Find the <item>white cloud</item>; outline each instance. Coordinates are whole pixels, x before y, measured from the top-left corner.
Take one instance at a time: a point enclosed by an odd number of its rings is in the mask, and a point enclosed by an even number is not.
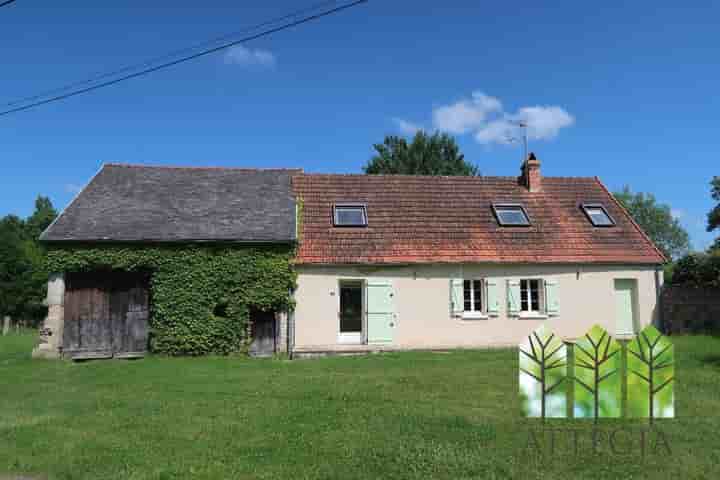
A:
[[[502,111],[502,104],[497,98],[486,95],[479,91],[473,93],[470,99],[461,100],[453,104],[438,107],[433,110],[433,123],[436,128],[443,131],[456,134],[463,134],[468,132],[483,125],[488,115],[492,113]]]
[[[504,144],[512,143],[518,135],[518,126],[509,119],[507,118],[501,118],[487,123],[483,126],[475,133],[474,137],[478,143],[485,144],[495,143]]]
[[[393,121],[397,126],[401,133],[408,135],[413,135],[420,130],[423,130],[421,126],[411,122],[404,120],[400,118],[392,118]]]
[[[519,120],[524,121],[527,125],[528,137],[537,140],[554,139],[558,134],[560,129],[573,125],[575,120],[574,117],[561,107],[555,106],[534,106],[521,108],[516,116]]]
[[[513,113],[505,111],[501,100],[476,90],[471,96],[451,104],[438,106],[432,110],[433,127],[438,130],[458,135],[471,133],[477,142],[483,144],[508,144],[518,140],[522,133],[518,124],[521,122],[526,124],[528,140],[550,140],[558,136],[560,130],[572,126],[576,119],[562,107],[553,105],[541,105],[521,107]],[[403,133],[414,133],[420,128],[417,124],[397,118],[393,119]]]
[[[242,45],[238,45],[227,50],[227,51],[224,57],[225,64],[234,64],[249,67],[258,67],[271,68],[275,66],[277,62],[276,56],[269,51],[265,50],[248,48]]]

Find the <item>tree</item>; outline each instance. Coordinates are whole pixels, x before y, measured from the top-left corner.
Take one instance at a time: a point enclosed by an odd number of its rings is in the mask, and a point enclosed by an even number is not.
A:
[[[24,223],[17,217],[10,215],[0,220],[0,315],[15,315],[22,311],[24,300],[24,295],[32,269],[31,263],[27,257],[24,243],[23,232]]]
[[[398,174],[421,175],[445,175],[476,176],[480,174],[478,168],[465,160],[454,138],[446,134],[436,133],[430,135],[420,130],[414,137],[410,145],[405,138],[394,136],[386,136],[382,144],[375,144],[374,148],[377,153],[363,169],[366,174]]]
[[[658,203],[652,194],[634,193],[626,186],[622,191],[614,194],[616,198],[628,211],[633,218],[663,253],[670,259],[675,259],[687,253],[690,249],[689,236],[687,232],[682,226],[678,219],[674,218],[668,205]]]
[[[712,181],[710,182],[711,186],[711,196],[718,203],[708,214],[708,220],[707,231],[710,232],[720,228],[720,176],[714,176]],[[710,250],[720,250],[720,237],[718,237],[710,248]]]
[[[39,234],[55,219],[57,213],[48,197],[38,196],[35,202],[35,211],[25,221],[12,214],[0,219],[0,313],[26,319],[40,319],[44,314],[45,308],[41,302],[45,296],[46,278],[43,267],[45,251],[38,241]]]
[[[58,214],[48,197],[38,196],[35,202],[35,210],[31,216],[25,221],[27,234],[31,240],[37,240],[40,235],[52,222],[56,218]]]

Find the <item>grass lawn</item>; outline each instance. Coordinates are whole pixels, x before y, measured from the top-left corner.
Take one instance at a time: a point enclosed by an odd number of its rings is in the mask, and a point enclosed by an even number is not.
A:
[[[720,337],[673,337],[676,350],[676,419],[656,422],[672,452],[657,447],[658,432],[647,433],[644,456],[640,447],[641,433],[649,428],[641,421],[602,420],[597,448],[592,450],[592,421],[553,420],[546,423],[545,432],[540,421],[519,418],[516,350],[458,351],[444,354],[423,352],[293,361],[234,358],[150,358],[138,361],[99,361],[75,364],[64,361],[32,361],[29,355],[36,337],[29,334],[0,337],[0,478],[10,475],[65,479],[286,478],[424,478],[520,478],[577,479],[610,478],[720,479]],[[605,436],[618,429],[615,452]],[[573,451],[572,433],[578,431],[579,452]],[[541,451],[529,441],[531,431],[540,442]],[[555,431],[555,450],[551,451],[549,429]]]

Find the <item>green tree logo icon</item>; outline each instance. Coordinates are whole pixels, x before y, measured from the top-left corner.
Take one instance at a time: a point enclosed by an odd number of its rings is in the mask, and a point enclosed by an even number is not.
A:
[[[656,418],[665,418],[674,417],[674,394],[673,390],[674,370],[674,350],[671,342],[650,324],[633,340],[628,345],[627,363],[628,377],[628,416],[638,418],[649,418],[651,422]]]
[[[522,414],[527,417],[566,417],[566,391],[559,387],[564,384],[567,374],[567,350],[563,342],[543,325],[528,336],[520,346],[519,355],[519,385]]]
[[[574,346],[574,400],[573,409],[575,418],[594,418],[621,417],[621,346],[601,327],[595,324]]]

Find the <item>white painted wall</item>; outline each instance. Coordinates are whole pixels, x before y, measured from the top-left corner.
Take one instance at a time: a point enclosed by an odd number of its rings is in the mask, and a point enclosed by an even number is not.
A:
[[[296,302],[294,343],[296,351],[352,350],[351,346],[338,344],[339,317],[338,286],[340,280],[353,279],[384,278],[392,281],[395,292],[395,307],[397,315],[393,346],[399,349],[469,347],[516,345],[544,321],[562,339],[571,340],[582,335],[594,324],[599,324],[613,334],[616,329],[614,279],[633,279],[637,280],[636,331],[657,319],[655,266],[559,265],[512,265],[474,264],[470,265],[426,265],[395,267],[331,267],[299,266],[298,288],[295,293]],[[506,280],[523,278],[541,278],[558,282],[559,314],[545,319],[525,319],[507,315]],[[471,320],[453,317],[450,310],[450,278],[497,278],[501,302],[500,313],[495,317]]]

